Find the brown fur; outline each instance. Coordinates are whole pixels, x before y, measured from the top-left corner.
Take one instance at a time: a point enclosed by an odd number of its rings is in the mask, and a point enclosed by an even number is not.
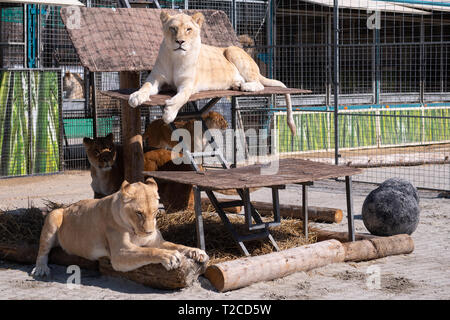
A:
[[[238,39],[239,41],[243,47],[244,51],[251,57],[254,59],[256,58],[255,53],[255,48],[252,48],[255,46],[255,42],[254,41],[250,36],[246,34],[243,34],[238,37]]]
[[[157,119],[148,125],[143,136],[144,141],[146,141],[147,146],[155,148],[172,148],[179,143],[176,141],[172,141],[171,138],[172,132],[169,126],[161,119]],[[223,130],[227,128],[228,124],[224,117],[218,112],[211,111],[205,116],[203,118],[208,129],[216,129]],[[191,136],[191,151],[194,150],[194,126],[195,120],[186,121],[178,121],[174,123],[176,127],[188,130]]]
[[[191,185],[169,182],[159,179],[155,179],[158,185],[158,191],[161,203],[162,202],[167,213],[184,210],[193,210],[194,206],[194,199]],[[186,164],[175,165],[171,158],[171,151],[164,149],[160,149],[147,152],[144,155],[144,171],[192,171],[191,165]]]
[[[73,99],[84,99],[85,95],[84,81],[78,73],[72,73],[69,71],[67,71],[64,76],[63,79],[63,91],[66,91],[66,99],[72,100]]]
[[[90,165],[91,165],[91,173],[92,181],[91,186],[94,192],[94,198],[98,199],[109,195],[119,190],[124,178],[124,172],[122,148],[121,146],[116,146],[113,141],[115,136],[111,133],[104,137],[92,139],[85,137],[83,141]]]
[[[54,210],[48,214],[41,233],[39,250],[35,267],[31,274],[35,276],[47,276],[51,273],[48,264],[48,254],[53,247],[60,246],[67,252],[90,260],[96,260],[102,257],[108,257],[114,270],[124,272],[133,270],[145,265],[155,263],[160,263],[168,270],[176,268],[180,265],[182,254],[201,262],[209,260],[207,254],[202,250],[165,241],[162,237],[156,225],[156,218],[159,203],[156,182],[152,179],[147,179],[145,184],[140,182],[132,184],[125,181],[118,192],[102,199],[83,200],[68,207]]]

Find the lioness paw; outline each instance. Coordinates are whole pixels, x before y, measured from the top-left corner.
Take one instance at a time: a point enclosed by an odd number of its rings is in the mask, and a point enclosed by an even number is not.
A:
[[[165,253],[162,259],[161,263],[165,268],[167,270],[175,269],[179,267],[181,263],[182,257],[182,255],[177,251],[170,251],[166,253]]]
[[[205,251],[197,248],[189,248],[185,253],[186,256],[195,260],[196,261],[201,262],[205,262],[209,260],[209,257]]]
[[[259,82],[255,82],[257,81],[253,82],[248,82],[244,83],[241,85],[241,89],[242,91],[253,92],[264,90],[264,86]]]
[[[45,264],[37,264],[30,274],[34,277],[49,277],[51,273],[50,268]]]
[[[149,95],[144,92],[138,91],[136,91],[130,95],[128,102],[129,105],[135,108],[136,107],[137,107],[143,103],[150,100]]]
[[[162,117],[164,122],[167,124],[172,123],[175,119],[177,115],[177,112],[167,107],[167,103],[166,106],[164,110],[163,117]]]

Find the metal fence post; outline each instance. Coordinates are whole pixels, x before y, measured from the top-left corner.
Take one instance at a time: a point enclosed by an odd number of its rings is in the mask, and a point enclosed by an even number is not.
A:
[[[334,0],[333,22],[334,40],[333,50],[334,54],[334,58],[333,62],[334,66],[334,77],[333,81],[334,91],[334,125],[335,133],[334,131],[335,153],[335,164],[338,165],[339,163],[339,122],[338,117],[339,95],[339,89],[340,85],[339,76],[339,7],[338,0]]]
[[[236,4],[236,0],[232,0],[232,6],[231,10],[232,10],[231,18],[232,26],[235,31],[237,30],[237,15]]]

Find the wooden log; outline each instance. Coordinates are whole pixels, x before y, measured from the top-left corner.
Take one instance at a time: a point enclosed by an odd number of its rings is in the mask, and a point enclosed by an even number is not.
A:
[[[27,264],[35,264],[38,252],[39,246],[37,245],[32,245],[22,244],[18,245],[4,244],[0,244],[0,259],[8,260],[9,261]],[[78,265],[80,268],[92,270],[98,270],[98,261],[91,261],[74,255],[70,255],[66,253],[61,247],[56,247],[51,250],[49,257],[49,263],[54,264],[66,266],[73,265]]]
[[[143,170],[144,168],[144,161],[143,146],[141,132],[141,115],[139,107],[136,108],[130,107],[127,101],[121,101],[122,119],[123,152],[124,174],[125,179],[130,183],[138,182],[144,180]],[[134,88],[139,87],[139,74],[136,72],[126,72],[124,71],[119,73],[120,89]]]
[[[406,234],[400,234],[387,237],[378,237],[367,240],[343,243],[346,253],[345,261],[355,261],[353,262],[371,260],[393,255],[413,253],[414,247],[414,243],[411,237]]]
[[[56,247],[51,250],[49,257],[49,263],[65,266],[76,265],[83,269],[98,270],[103,274],[112,276],[121,277],[152,287],[162,289],[177,289],[186,287],[191,285],[199,276],[205,272],[207,263],[198,263],[191,259],[184,258],[180,267],[176,269],[168,271],[160,264],[151,264],[129,272],[120,272],[113,270],[108,258],[100,258],[99,261],[91,261],[74,255],[70,255],[64,252],[62,248]],[[35,264],[38,251],[38,245],[20,245],[0,244],[0,259],[7,260],[13,262],[27,264]]]
[[[337,240],[341,242],[347,242],[349,241],[349,237],[348,232],[341,232],[333,231],[321,230],[319,229],[314,231],[317,237],[317,242],[333,239]],[[377,238],[378,237],[370,234],[355,233],[355,240],[367,240],[375,238]]]
[[[342,222],[343,215],[342,210],[333,208],[322,207],[312,206],[308,206],[308,220],[317,222],[338,223]],[[298,205],[292,205],[280,204],[280,215],[283,217],[288,217],[292,218],[303,219],[302,206]],[[273,208],[272,203],[263,202],[257,201],[252,201],[252,203],[261,215],[269,215],[273,214]]]
[[[164,289],[178,289],[187,287],[193,284],[197,280],[198,276],[204,273],[206,268],[207,263],[200,263],[189,258],[183,257],[180,267],[168,271],[160,264],[150,264],[128,272],[122,272],[114,270],[108,258],[99,258],[99,268],[101,273],[106,275],[125,278],[130,280],[153,288]]]
[[[229,261],[210,266],[206,270],[205,275],[208,279],[218,291],[222,292],[244,287],[257,282],[271,280],[289,275],[295,272],[309,270],[329,264],[334,263],[343,262],[345,258],[345,250],[342,244],[336,240],[329,240],[321,242],[259,256],[251,257]]]

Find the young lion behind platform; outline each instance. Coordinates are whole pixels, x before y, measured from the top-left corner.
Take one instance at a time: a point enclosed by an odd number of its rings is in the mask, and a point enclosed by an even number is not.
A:
[[[166,125],[162,119],[158,119],[151,122],[147,127],[142,137],[149,147],[158,148],[172,148],[180,142],[171,140],[172,131],[167,124]],[[202,117],[208,129],[216,129],[223,130],[228,127],[228,123],[220,113],[212,111]],[[189,131],[191,138],[191,147],[190,151],[194,151],[195,135],[194,126],[195,120],[190,120],[186,122],[175,122],[175,126]],[[202,136],[200,139],[205,140],[197,144],[204,146],[207,140],[203,138],[203,132],[201,132]]]
[[[114,270],[124,272],[133,270],[145,265],[155,263],[160,263],[168,270],[176,268],[180,265],[182,254],[201,262],[209,260],[207,254],[202,250],[165,241],[162,237],[156,225],[156,217],[159,203],[156,182],[151,178],[146,180],[145,184],[141,182],[130,184],[125,180],[119,191],[102,199],[83,200],[68,207],[54,210],[47,215],[41,234],[39,251],[36,262],[36,266],[31,273],[35,276],[47,276],[51,273],[48,264],[48,256],[51,248],[59,245],[69,254],[76,255],[91,260],[96,260],[102,257],[108,257]]]
[[[94,198],[97,199],[110,195],[119,190],[120,187],[124,179],[124,173],[122,149],[121,146],[116,146],[113,141],[115,136],[111,133],[104,137],[99,137],[95,139],[91,139],[86,137],[82,140],[91,166],[91,175],[92,179],[91,186],[94,192]]]
[[[263,90],[265,86],[286,87],[283,83],[277,80],[265,78],[260,72],[257,64],[243,49],[233,46],[222,48],[201,44],[201,27],[205,19],[202,13],[196,13],[192,17],[182,13],[171,16],[166,12],[162,11],[160,16],[163,26],[164,39],[161,44],[154,68],[141,88],[129,96],[129,103],[132,107],[136,107],[148,100],[150,96],[158,93],[164,84],[176,88],[177,94],[170,99],[166,100],[163,117],[164,123],[170,123],[174,121],[180,109],[189,99],[192,94],[202,91],[211,90],[225,90],[230,89],[255,92]],[[297,134],[293,118],[290,95],[286,93],[287,115],[287,122],[293,135]]]

